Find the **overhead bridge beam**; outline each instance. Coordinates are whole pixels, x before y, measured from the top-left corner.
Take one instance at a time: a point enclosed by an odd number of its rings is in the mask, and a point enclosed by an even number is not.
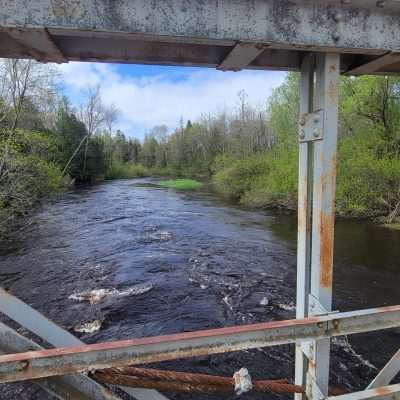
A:
[[[312,340],[390,328],[400,326],[400,306],[388,307],[316,317],[233,327],[202,331],[163,336],[95,344],[76,347],[52,349],[0,356],[0,383],[12,382],[107,368],[118,366],[143,364],[189,357],[201,356],[263,347],[295,342],[300,340]]]
[[[348,75],[357,75],[370,74],[374,74],[380,71],[384,71],[394,64],[400,63],[400,51],[392,51],[380,57],[375,58],[368,62],[362,64],[356,67],[351,68],[345,73]]]
[[[342,53],[342,70],[346,72],[360,57],[369,56],[379,57],[398,48],[400,7],[400,1],[386,0],[379,8],[375,0],[354,0],[350,2],[318,0],[259,0],[247,1],[225,0],[159,0],[155,3],[147,0],[74,0],[52,1],[0,0],[0,57],[34,58],[40,61],[50,61],[61,62],[70,60],[208,66],[229,70],[249,68],[292,70],[299,69],[303,53],[313,51]],[[262,57],[263,45],[274,51],[267,57]],[[244,45],[236,43],[252,43]]]
[[[223,61],[217,68],[218,69],[224,71],[238,71],[249,66],[259,55],[263,53],[268,46],[264,44],[260,43],[238,43],[227,56]]]

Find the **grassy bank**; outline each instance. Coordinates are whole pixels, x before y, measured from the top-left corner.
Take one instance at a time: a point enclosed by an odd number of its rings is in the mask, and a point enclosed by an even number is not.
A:
[[[201,188],[203,185],[203,183],[192,179],[176,179],[174,180],[170,180],[162,181],[158,183],[159,186],[167,188],[171,188],[181,190],[192,190]]]

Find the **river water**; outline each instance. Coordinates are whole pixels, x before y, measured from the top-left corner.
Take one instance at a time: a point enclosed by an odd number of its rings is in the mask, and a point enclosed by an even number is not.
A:
[[[68,193],[59,200],[44,207],[33,216],[28,227],[17,235],[18,240],[2,252],[0,260],[0,284],[87,343],[160,335],[194,330],[293,318],[295,314],[296,218],[271,212],[251,211],[228,204],[209,191],[179,192],[154,186],[151,180],[125,180],[110,182]],[[342,311],[396,304],[400,303],[399,281],[400,263],[400,232],[358,221],[339,221],[336,225],[334,283],[334,308]],[[333,339],[331,381],[334,386],[362,389],[399,346],[399,329]],[[251,351],[162,363],[160,367],[230,376],[241,367],[246,367],[254,378],[271,379],[293,377],[293,346],[289,345]],[[29,385],[2,385],[0,392],[1,399],[46,399],[46,395]],[[196,399],[230,398],[200,395],[190,397]],[[251,394],[241,397],[256,399],[272,396]],[[190,398],[185,396],[169,393],[171,399]]]

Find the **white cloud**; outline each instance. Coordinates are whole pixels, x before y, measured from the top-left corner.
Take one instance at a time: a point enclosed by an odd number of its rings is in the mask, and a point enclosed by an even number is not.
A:
[[[126,66],[122,74],[117,65],[86,63],[71,63],[60,66],[64,78],[64,82],[67,92],[73,101],[79,102],[79,92],[89,85],[102,84],[102,98],[106,104],[114,103],[121,111],[119,127],[129,134],[139,136],[155,125],[166,124],[170,130],[178,126],[180,119],[187,120],[196,120],[203,114],[213,113],[217,110],[222,108],[231,109],[237,106],[237,93],[244,88],[248,96],[248,100],[251,104],[260,105],[265,103],[273,88],[279,85],[283,81],[285,74],[280,72],[255,71],[229,72],[224,72],[208,69],[195,69],[185,68],[178,76],[174,68],[171,74],[169,69],[165,66],[165,73],[148,74],[145,66],[135,66],[134,74],[128,74]]]

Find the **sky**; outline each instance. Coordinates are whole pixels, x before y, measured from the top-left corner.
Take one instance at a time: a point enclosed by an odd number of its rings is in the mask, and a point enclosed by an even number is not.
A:
[[[242,90],[246,91],[248,103],[257,106],[264,105],[272,90],[283,82],[286,73],[267,71],[256,71],[224,72],[206,68],[176,67],[73,62],[60,65],[63,81],[64,90],[74,105],[78,106],[82,99],[82,91],[89,85],[94,86],[100,83],[102,100],[107,105],[114,104],[121,112],[115,127],[122,130],[126,135],[141,138],[156,125],[166,125],[170,131],[179,126],[181,120],[185,121],[190,120],[195,121],[203,115],[212,114],[224,110],[229,111],[238,107],[238,93]]]

